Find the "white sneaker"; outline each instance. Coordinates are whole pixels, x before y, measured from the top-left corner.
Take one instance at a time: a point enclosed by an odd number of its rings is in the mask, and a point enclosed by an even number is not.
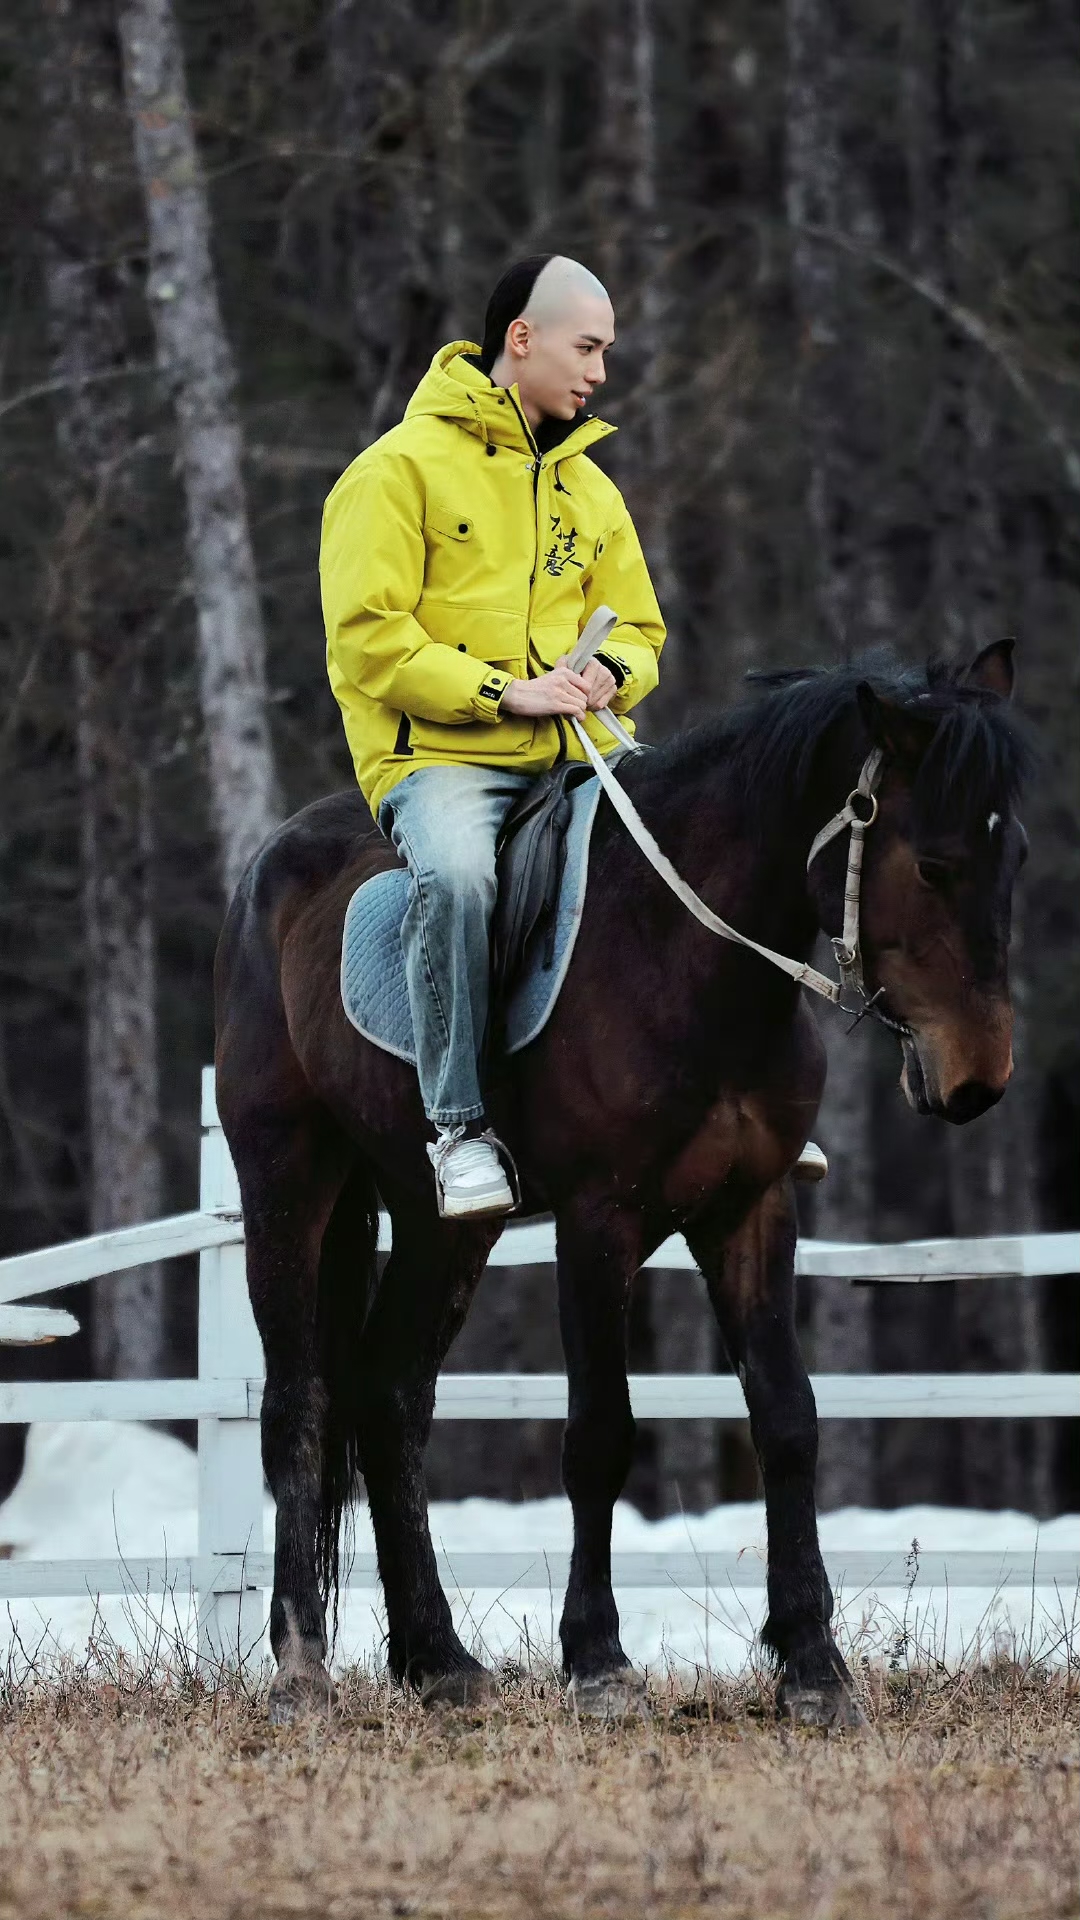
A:
[[[809,1182],[817,1182],[822,1180],[828,1175],[829,1165],[825,1152],[813,1141],[807,1141],[793,1170],[794,1178]]]
[[[427,1145],[426,1151],[435,1171],[439,1214],[448,1218],[475,1218],[511,1212],[515,1205],[515,1200],[496,1148],[495,1137],[490,1130],[479,1136],[465,1139],[463,1125],[452,1129],[439,1129],[436,1141]]]

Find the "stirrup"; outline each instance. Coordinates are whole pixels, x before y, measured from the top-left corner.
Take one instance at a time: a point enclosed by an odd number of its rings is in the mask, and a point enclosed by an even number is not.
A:
[[[499,1204],[473,1211],[448,1212],[446,1208],[441,1164],[446,1152],[464,1141],[464,1126],[442,1130],[435,1143],[428,1143],[426,1151],[434,1171],[438,1214],[440,1218],[466,1221],[506,1217],[521,1208],[521,1187],[515,1161],[507,1146],[489,1127],[473,1137],[476,1141],[482,1141],[491,1147],[506,1177],[506,1187],[512,1197],[509,1208],[500,1200]]]
[[[807,1141],[792,1171],[793,1178],[806,1183],[816,1183],[826,1178],[829,1171],[829,1165],[827,1157],[823,1150],[813,1141]]]

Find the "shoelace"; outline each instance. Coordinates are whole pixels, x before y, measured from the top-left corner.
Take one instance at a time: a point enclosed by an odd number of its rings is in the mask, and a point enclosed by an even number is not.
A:
[[[491,1155],[498,1159],[491,1141],[484,1135],[470,1139],[464,1139],[464,1129],[460,1127],[439,1135],[436,1144],[436,1162],[440,1174],[450,1154],[454,1154],[454,1175],[465,1175],[485,1170],[490,1164]]]

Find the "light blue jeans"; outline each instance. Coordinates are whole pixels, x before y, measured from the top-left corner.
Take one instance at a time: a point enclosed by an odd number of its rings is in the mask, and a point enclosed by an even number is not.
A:
[[[489,1009],[491,969],[490,930],[496,895],[495,843],[504,818],[535,776],[487,767],[461,765],[418,769],[392,788],[379,809],[378,823],[407,863],[412,880],[401,935],[423,1105],[428,1118],[439,1127],[453,1127],[484,1115],[478,1070]]]

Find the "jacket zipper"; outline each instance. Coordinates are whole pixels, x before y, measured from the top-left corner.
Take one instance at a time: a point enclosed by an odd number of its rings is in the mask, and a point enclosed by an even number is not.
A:
[[[538,447],[531,429],[511,390],[506,389],[525,436],[534,456],[532,466],[534,505],[533,527],[534,531],[534,561],[530,579],[530,592],[529,611],[531,616],[532,596],[539,566],[539,534],[538,517],[539,505],[538,498],[540,467],[540,456]],[[527,637],[527,663],[531,667],[533,663],[531,633]]]
[[[538,446],[527,422],[511,391],[506,389],[529,445],[533,449],[534,537],[534,563],[530,584],[530,615],[533,592],[539,567],[539,551],[540,543],[538,519],[539,507],[538,492],[539,488],[540,458]],[[559,765],[566,760],[568,753],[567,733],[561,716],[554,717],[559,739],[559,747],[555,764]],[[532,643],[530,634],[527,639],[527,665],[532,666]],[[559,476],[556,471],[556,484]]]

